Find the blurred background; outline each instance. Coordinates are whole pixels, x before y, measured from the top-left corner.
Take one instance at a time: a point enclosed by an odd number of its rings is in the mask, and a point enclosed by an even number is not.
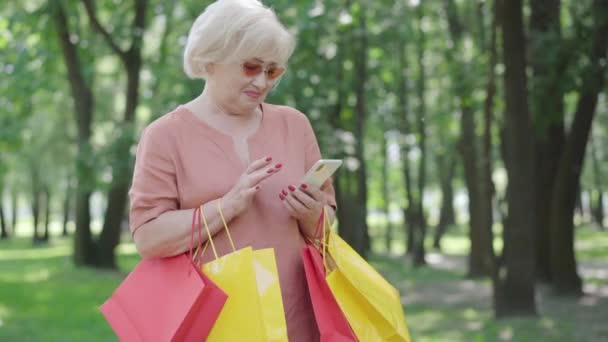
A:
[[[335,178],[338,201],[338,232],[400,290],[413,341],[608,341],[608,218],[608,108],[607,97],[608,1],[602,0],[290,0],[266,1],[299,40],[287,72],[267,102],[290,105],[307,114],[315,127],[324,157],[346,160]],[[182,70],[182,53],[190,25],[210,1],[117,0],[9,0],[0,4],[0,341],[111,341],[116,339],[97,309],[139,260],[128,230],[128,192],[138,137],[143,126],[202,92],[202,82],[187,79]]]

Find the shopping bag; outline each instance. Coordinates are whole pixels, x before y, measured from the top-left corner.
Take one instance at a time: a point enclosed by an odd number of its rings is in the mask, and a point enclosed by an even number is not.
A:
[[[129,342],[164,341],[178,341],[199,342],[206,338],[226,301],[227,295],[200,271],[200,265],[195,264],[192,259],[193,239],[198,208],[193,216],[189,253],[168,258],[152,259],[144,259],[135,267],[110,297],[99,309],[102,313],[120,340]]]
[[[287,329],[283,304],[280,284],[274,251],[271,247],[266,249],[258,250],[253,251],[254,264],[254,268],[256,276],[258,293],[260,297],[260,301],[262,310],[262,316],[267,335],[267,341],[280,342],[288,342]]]
[[[215,256],[215,260],[204,264],[202,268],[204,273],[220,286],[229,296],[225,306],[216,323],[210,333],[207,341],[287,341],[287,332],[276,262],[273,249],[266,249],[255,251],[250,247],[236,249],[221,210],[221,202],[218,201],[218,211],[222,219],[227,236],[232,248],[232,253],[218,257],[212,237],[209,231],[205,217],[201,215],[208,237],[208,242]]]
[[[315,317],[319,331],[321,342],[337,342],[358,341],[349,324],[329,288],[325,278],[325,270],[323,264],[322,258],[318,250],[311,245],[302,248],[302,254],[308,287]]]
[[[400,298],[399,292],[391,285],[370,265],[358,254],[337,234],[330,230],[328,218],[324,215],[324,227],[327,233],[322,240],[322,248],[327,248],[327,252],[332,263],[331,269],[326,278],[327,282],[339,305],[359,340],[364,341],[411,341],[410,336]]]

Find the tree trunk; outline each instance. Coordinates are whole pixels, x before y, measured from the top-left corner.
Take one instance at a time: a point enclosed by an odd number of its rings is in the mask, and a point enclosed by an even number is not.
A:
[[[338,47],[335,60],[334,69],[336,72],[335,87],[337,91],[336,100],[330,113],[329,122],[331,127],[335,130],[343,129],[341,117],[345,96],[344,83],[344,61],[345,47],[344,41],[345,33],[339,31],[336,38]],[[343,237],[349,233],[352,229],[348,225],[350,213],[344,209],[349,208],[347,202],[348,194],[342,186],[347,177],[340,177],[334,184],[334,186],[338,208],[336,215],[339,223],[338,227],[340,235]],[[344,150],[340,148],[338,158],[343,159],[346,157]]]
[[[535,207],[537,211],[535,218],[535,224],[536,278],[543,282],[550,282],[551,278],[549,263],[549,230],[550,206],[554,185],[556,172],[564,141],[564,114],[563,93],[560,80],[561,72],[565,67],[560,67],[561,61],[556,62],[546,58],[548,52],[553,55],[559,55],[559,48],[562,44],[560,20],[560,0],[532,0],[531,5],[530,27],[532,40],[531,49],[531,64],[533,75],[531,86],[531,109],[533,114],[535,127],[535,185]]]
[[[0,187],[0,239],[6,239],[10,237],[8,223],[6,219],[4,211],[3,198],[3,192]]]
[[[419,104],[416,117],[418,132],[418,137],[420,153],[420,160],[418,166],[418,174],[417,178],[418,182],[416,202],[415,205],[416,229],[413,259],[414,266],[426,265],[425,254],[426,256],[425,245],[427,225],[424,210],[424,193],[426,182],[426,161],[427,157],[426,148],[426,103],[425,99],[426,83],[426,68],[424,64],[425,57],[424,54],[426,46],[426,37],[422,25],[422,21],[425,15],[423,2],[420,2],[417,7],[418,25],[419,26],[417,38],[417,54],[419,76],[417,82],[417,92]]]
[[[31,209],[33,224],[33,229],[32,242],[35,244],[41,241],[41,238],[39,232],[40,219],[40,215],[41,199],[42,193],[38,171],[38,167],[32,162],[30,166],[31,188]]]
[[[73,195],[72,192],[71,177],[68,175],[66,184],[65,195],[63,203],[63,215],[62,232],[62,236],[68,236],[68,232],[67,227],[69,220],[70,222],[71,204],[71,200]]]
[[[19,205],[18,204],[18,193],[15,189],[11,189],[11,222],[10,226],[12,227],[12,234],[15,235],[16,233],[18,210]]]
[[[114,42],[109,32],[100,25],[92,0],[85,0],[84,5],[92,28],[101,35],[109,46],[121,60],[127,75],[126,94],[126,101],[121,136],[118,142],[112,170],[112,181],[107,199],[107,208],[105,213],[103,226],[98,245],[98,256],[96,265],[103,268],[117,268],[114,250],[120,241],[121,225],[127,203],[127,194],[132,174],[132,158],[130,151],[134,135],[133,131],[135,114],[139,99],[139,84],[142,61],[141,51],[142,53],[143,36],[140,32],[144,32],[146,21],[147,0],[136,0],[132,28],[133,33],[131,45],[128,50],[124,51]]]
[[[484,102],[484,125],[479,165],[479,169],[480,183],[479,188],[481,201],[480,206],[481,223],[480,242],[484,248],[483,248],[485,260],[484,269],[489,272],[493,279],[497,279],[497,268],[493,242],[494,242],[493,227],[494,219],[493,202],[495,191],[494,184],[492,178],[493,169],[492,146],[492,131],[494,104],[494,100],[496,93],[496,67],[498,60],[497,42],[498,20],[499,13],[498,6],[495,1],[492,6],[492,15],[491,19],[489,49],[490,55],[490,59],[487,72],[488,78],[486,89],[486,96]],[[481,14],[478,18],[481,36],[481,46],[486,46],[485,37],[485,32]]]
[[[39,232],[40,206],[40,196],[39,191],[35,190],[32,192],[31,207],[32,218],[33,224],[32,222],[33,230],[32,241],[34,244],[39,242],[40,238]]]
[[[359,27],[356,31],[356,38],[358,48],[356,52],[355,61],[356,84],[355,89],[356,101],[354,111],[354,134],[356,138],[355,149],[355,156],[360,163],[359,168],[355,171],[356,183],[356,201],[353,205],[355,210],[349,214],[355,217],[351,227],[352,231],[351,234],[344,236],[352,240],[346,240],[359,254],[365,257],[369,249],[370,245],[367,222],[367,170],[364,151],[364,143],[366,112],[366,94],[368,46],[366,14],[363,9],[359,15]]]
[[[497,317],[515,316],[536,314],[534,282],[534,263],[529,261],[534,257],[533,247],[534,219],[534,197],[529,193],[533,190],[534,160],[532,119],[529,114],[527,91],[524,26],[521,0],[510,0],[503,3],[502,19],[503,47],[505,70],[504,74],[506,114],[505,119],[505,128],[508,184],[507,188],[508,214],[508,224],[505,228],[505,272],[500,272],[500,284],[497,298],[500,303],[495,309]]]
[[[453,188],[453,182],[456,165],[456,159],[447,154],[443,154],[438,159],[440,183],[441,184],[442,202],[440,212],[439,222],[435,232],[433,247],[441,251],[441,239],[447,230],[448,226],[454,223]]]
[[[603,191],[602,174],[599,159],[597,155],[597,149],[594,138],[591,138],[591,151],[592,163],[593,177],[595,185],[596,190],[591,193],[591,198],[593,218],[600,228],[600,229],[604,229],[604,210]]]
[[[596,205],[594,213],[594,215],[596,222],[601,230],[604,230],[606,227],[604,223],[604,196],[603,192],[601,189],[596,191]]]
[[[492,221],[491,210],[491,191],[488,199],[488,193],[491,189],[490,185],[484,182],[491,182],[490,175],[491,162],[482,160],[481,143],[475,133],[474,107],[471,100],[473,89],[472,81],[465,67],[465,61],[460,61],[457,54],[447,51],[445,56],[454,66],[452,77],[455,85],[455,91],[458,96],[461,113],[461,136],[458,146],[463,162],[465,181],[468,192],[469,201],[468,205],[470,224],[469,235],[471,244],[468,262],[468,277],[480,277],[490,275],[493,258],[491,226]],[[450,35],[456,52],[462,50],[463,25],[458,15],[456,5],[453,0],[446,0],[445,5]],[[487,106],[492,103],[493,92],[487,92]],[[486,108],[486,124],[490,124],[490,112],[491,108]],[[493,91],[491,78],[488,85],[488,90]],[[488,150],[483,150],[486,155]],[[483,145],[488,149],[491,147]],[[481,42],[482,47],[485,42]],[[487,177],[484,172],[488,172]]]
[[[58,37],[67,71],[75,110],[75,117],[78,133],[77,137],[76,178],[76,226],[73,257],[76,266],[95,265],[95,248],[90,229],[90,199],[93,187],[91,181],[94,177],[94,171],[91,159],[92,151],[90,143],[94,103],[94,98],[91,88],[85,79],[77,47],[70,39],[70,34],[65,10],[61,2],[52,2],[53,18],[57,31]]]
[[[580,184],[580,176],[590,131],[596,108],[599,92],[602,90],[606,71],[605,62],[608,43],[608,1],[602,0],[594,0],[593,5],[594,24],[593,41],[589,67],[583,74],[583,81],[572,125],[564,146],[564,150],[559,162],[553,198],[551,205],[551,225],[550,258],[553,287],[557,293],[568,295],[580,295],[582,291],[582,282],[578,274],[574,250],[574,230],[573,219],[575,200],[579,192]]]
[[[52,201],[50,188],[46,185],[43,191],[44,196],[45,216],[44,227],[44,231],[42,239],[43,241],[48,242],[49,240],[49,230],[51,218],[51,205]]]
[[[127,205],[127,195],[131,177],[132,163],[132,158],[130,152],[131,141],[133,134],[132,130],[135,111],[138,99],[138,94],[139,74],[141,62],[141,56],[139,56],[135,68],[128,71],[127,105],[125,111],[125,124],[128,125],[125,133],[127,137],[122,139],[121,144],[117,152],[116,160],[113,169],[113,178],[107,201],[107,208],[105,212],[104,223],[99,242],[99,252],[98,266],[106,268],[117,268],[114,251],[120,242],[121,224]]]
[[[414,221],[411,213],[414,206],[413,189],[410,163],[409,158],[410,147],[409,142],[404,138],[411,133],[411,128],[409,116],[410,115],[408,97],[408,81],[406,76],[408,69],[407,57],[406,53],[407,43],[405,39],[400,34],[397,46],[397,54],[399,59],[398,88],[399,95],[398,98],[400,108],[397,115],[398,119],[398,125],[402,140],[400,146],[400,153],[402,160],[402,170],[404,186],[407,200],[406,207],[402,209],[403,217],[403,229],[406,240],[406,255],[412,255],[414,251],[414,239],[413,235],[414,231]]]
[[[382,172],[381,176],[382,182],[383,206],[382,211],[384,212],[386,221],[384,228],[385,228],[385,233],[384,238],[386,251],[390,254],[393,237],[393,232],[392,225],[390,219],[390,197],[389,182],[388,180],[389,176],[388,171],[389,165],[388,146],[388,142],[386,136],[386,120],[384,125],[383,123],[381,144],[382,162]]]

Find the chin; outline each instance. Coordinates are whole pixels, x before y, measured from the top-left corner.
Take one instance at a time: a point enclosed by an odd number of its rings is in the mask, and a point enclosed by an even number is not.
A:
[[[251,106],[256,107],[258,106],[264,101],[265,97],[261,96],[256,99],[254,99],[246,95],[245,96],[245,101],[243,102],[242,103],[247,106]]]

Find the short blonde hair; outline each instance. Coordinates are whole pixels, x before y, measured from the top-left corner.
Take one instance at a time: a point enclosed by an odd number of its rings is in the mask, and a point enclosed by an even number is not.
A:
[[[284,66],[293,52],[295,45],[295,40],[292,34],[281,24],[273,10],[265,6],[259,0],[218,0],[207,7],[201,15],[194,22],[189,33],[184,53],[183,69],[188,77],[194,79],[203,79],[207,77],[206,66],[214,62],[237,62],[249,58],[267,58]]]

